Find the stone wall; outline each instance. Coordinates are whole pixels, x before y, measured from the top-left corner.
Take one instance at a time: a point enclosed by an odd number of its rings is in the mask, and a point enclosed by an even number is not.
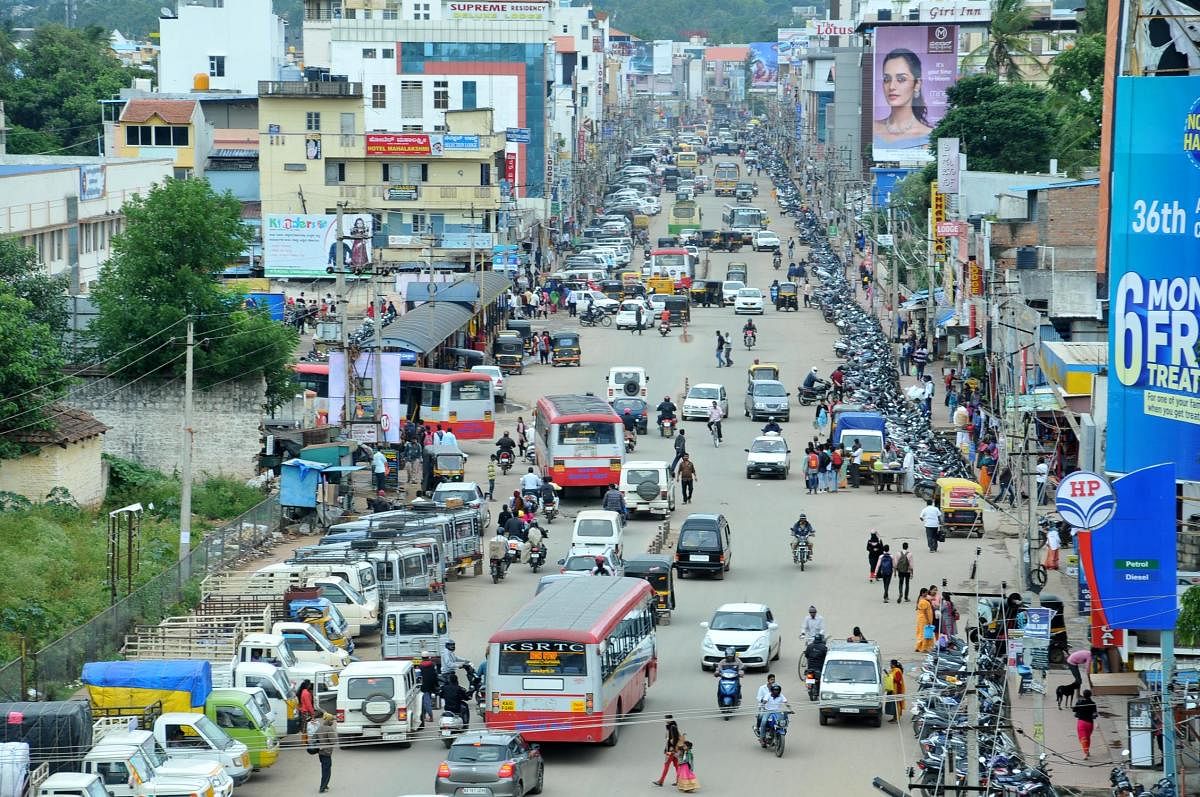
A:
[[[184,398],[183,379],[159,380],[148,377],[128,385],[119,377],[84,377],[70,392],[66,403],[90,412],[111,428],[104,436],[104,452],[127,459],[168,474],[179,471]],[[265,384],[261,378],[224,382],[207,391],[197,389],[194,393],[194,418],[193,471],[199,479],[205,474],[248,478],[256,474],[257,455],[261,449],[259,428],[263,415]]]

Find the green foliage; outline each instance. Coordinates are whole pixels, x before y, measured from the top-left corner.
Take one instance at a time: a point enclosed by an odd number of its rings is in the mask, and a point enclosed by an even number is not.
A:
[[[77,0],[76,25],[83,27],[97,25],[109,31],[116,28],[129,38],[144,38],[159,30],[159,9],[165,5],[161,0]],[[64,21],[64,0],[0,0],[0,21],[11,20],[16,27],[31,27]],[[298,33],[302,25],[302,0],[274,0],[274,12],[288,19],[290,32]],[[170,7],[174,8],[174,3],[165,3]]]
[[[8,123],[17,127],[17,134],[9,138],[8,148],[10,153],[45,153],[53,151],[69,154],[95,154],[97,138],[102,132],[100,107],[96,101],[116,95],[138,73],[123,66],[108,50],[108,30],[98,27],[69,29],[57,24],[48,24],[36,30],[30,42],[20,49],[11,47],[4,34],[0,32],[0,94],[4,99]]]
[[[1038,87],[1020,83],[1001,83],[989,74],[963,78],[947,92],[949,106],[946,114],[932,132],[931,141],[941,137],[958,137],[971,169],[984,171],[1027,172],[1044,170],[1056,152],[1055,146],[1061,123],[1048,105],[1046,92]]]
[[[1057,154],[1061,167],[1076,176],[1083,168],[1097,166],[1099,162],[1100,128],[1102,109],[1105,38],[1102,33],[1079,37],[1072,48],[1059,54],[1052,63],[1053,71],[1049,80],[1050,90],[1049,103],[1060,121],[1060,133],[1057,143]]]
[[[1036,57],[1029,45],[1027,34],[1032,24],[1034,16],[1032,9],[1022,0],[993,0],[992,14],[987,41],[967,57],[974,59],[983,58],[985,70],[990,75],[999,75],[1010,81],[1018,81],[1022,79],[1020,60],[1037,65]]]
[[[12,238],[0,238],[0,282],[6,285],[12,293],[33,305],[29,319],[35,323],[45,324],[55,335],[60,335],[66,330],[68,322],[68,312],[62,297],[69,287],[68,279],[62,275],[55,277],[48,276],[39,261],[36,251]]]
[[[614,26],[647,40],[661,39],[684,40],[688,33],[703,33],[712,44],[732,42],[776,41],[778,27],[791,27],[794,21],[791,11],[793,2],[781,0],[655,0],[649,3],[638,0],[599,0],[597,9],[614,13]]]
[[[1185,647],[1193,647],[1200,646],[1200,587],[1192,586],[1182,596],[1180,600],[1181,607],[1178,615],[1176,629],[1178,636],[1178,642]]]
[[[1084,12],[1080,21],[1080,35],[1104,34],[1107,22],[1107,10],[1108,4],[1107,0],[1085,0]]]
[[[267,406],[274,408],[292,395],[292,376],[290,366],[298,337],[293,329],[271,321],[265,309],[245,310],[239,299],[222,290],[217,279],[224,267],[238,258],[252,233],[240,220],[241,204],[230,194],[217,195],[204,180],[170,180],[125,204],[126,229],[112,240],[112,256],[102,269],[100,282],[92,295],[100,313],[89,329],[101,356],[112,356],[111,368],[129,366],[123,373],[131,377],[149,373],[180,377],[184,373],[184,318],[195,316],[195,374],[198,389],[241,377],[262,376],[267,382]]]

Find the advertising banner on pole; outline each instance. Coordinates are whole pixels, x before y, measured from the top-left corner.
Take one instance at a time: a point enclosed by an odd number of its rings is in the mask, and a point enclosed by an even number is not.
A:
[[[943,137],[937,140],[937,180],[943,192],[949,194],[959,194],[960,166],[960,139]]]
[[[372,420],[375,416],[376,393],[382,394],[382,411],[380,427],[386,443],[399,443],[401,423],[396,422],[406,417],[400,399],[400,368],[412,357],[405,357],[401,352],[380,352],[368,351],[360,354],[353,365],[356,384],[353,400],[354,420]],[[332,350],[329,357],[329,423],[336,426],[341,423],[345,404],[347,368],[345,352]],[[375,356],[382,356],[381,367],[382,384],[377,392],[374,385]]]
[[[653,47],[652,42],[638,41],[631,43],[631,52],[628,73],[638,75],[647,75],[652,73],[654,65]]]
[[[1107,428],[1105,469],[1112,473],[1127,473],[1161,461],[1163,448],[1147,441],[1159,441],[1177,453],[1177,477],[1186,482],[1200,479],[1200,377],[1196,343],[1200,335],[1200,285],[1197,281],[1196,255],[1200,242],[1200,76],[1181,76],[1167,80],[1144,77],[1117,78],[1113,145],[1109,267],[1110,307],[1108,403],[1110,416],[1122,421]]]
[[[803,57],[809,46],[810,34],[806,28],[779,28],[777,36],[778,44],[778,63],[797,64],[802,62]]]
[[[336,267],[337,236],[335,215],[268,214],[263,229],[264,271],[266,277],[327,277],[327,267]],[[373,220],[370,214],[343,214],[343,268],[361,267],[370,263],[372,256],[372,240]]]
[[[660,75],[671,75],[673,62],[672,55],[672,42],[669,40],[657,40],[653,42],[653,74]]]
[[[778,42],[754,42],[749,44],[751,65],[751,79],[750,92],[774,92],[777,86],[778,78]]]
[[[903,163],[932,161],[929,136],[946,111],[946,92],[957,80],[957,27],[952,25],[911,26],[885,26],[877,28],[874,43],[874,70],[872,155],[875,162],[899,161]]]
[[[1096,473],[1076,472],[1064,479],[1056,495],[1056,507],[1064,520],[1077,528],[1076,541],[1089,588],[1093,627],[1116,629],[1174,630],[1178,612],[1177,596],[1176,473],[1175,463],[1164,463],[1138,470],[1114,481],[1111,485]]]

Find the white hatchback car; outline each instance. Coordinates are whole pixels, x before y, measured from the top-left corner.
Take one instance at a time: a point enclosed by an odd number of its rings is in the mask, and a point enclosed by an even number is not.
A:
[[[506,397],[506,390],[504,377],[500,367],[493,365],[478,365],[471,368],[472,372],[487,374],[492,381],[493,397],[497,400],[503,403]]]
[[[748,287],[743,287],[737,291],[733,304],[735,314],[763,314],[764,310],[764,298],[760,289]]]
[[[729,603],[718,607],[711,620],[700,624],[706,631],[701,643],[701,665],[703,669],[710,669],[726,656],[726,649],[733,648],[739,660],[747,667],[769,668],[770,661],[780,658],[781,634],[772,612],[767,605],[754,603]]]
[[[685,420],[694,419],[707,420],[712,402],[716,401],[721,409],[724,416],[728,417],[729,409],[726,391],[723,385],[715,383],[699,383],[690,387],[685,397],[681,410],[681,417]]]
[[[666,307],[666,294],[652,293],[647,296],[647,300],[650,306],[654,318],[657,318]]]
[[[614,313],[618,311],[620,307],[620,303],[597,290],[588,290],[575,291],[578,310],[581,312],[585,309],[590,299],[594,305],[595,309],[609,313]]]
[[[738,292],[746,287],[742,281],[736,280],[728,280],[721,283],[721,292],[723,305],[728,306],[734,304]]]
[[[637,312],[641,309],[641,328],[646,329],[652,326],[653,310],[644,300],[623,300],[614,320],[617,329],[638,329]]]
[[[658,215],[661,211],[661,202],[658,197],[651,196],[643,198],[641,202],[644,213],[651,216]]]
[[[746,475],[749,480],[757,475],[761,476],[774,475],[786,479],[790,471],[790,449],[785,439],[778,432],[769,432],[756,438],[747,449]]]
[[[781,244],[779,236],[774,232],[770,230],[758,230],[753,233],[752,240],[754,251],[776,250],[780,248]]]

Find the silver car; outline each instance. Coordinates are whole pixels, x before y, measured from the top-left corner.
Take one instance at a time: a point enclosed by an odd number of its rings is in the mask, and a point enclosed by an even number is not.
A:
[[[446,759],[439,765],[435,783],[435,794],[459,797],[522,797],[526,794],[538,794],[542,792],[544,777],[544,762],[537,744],[530,744],[518,733],[481,731],[462,734],[449,749]]]
[[[782,383],[776,380],[753,380],[748,386],[745,401],[744,411],[746,416],[755,421],[761,418],[770,419],[777,419],[787,422],[790,417],[789,393]]]

